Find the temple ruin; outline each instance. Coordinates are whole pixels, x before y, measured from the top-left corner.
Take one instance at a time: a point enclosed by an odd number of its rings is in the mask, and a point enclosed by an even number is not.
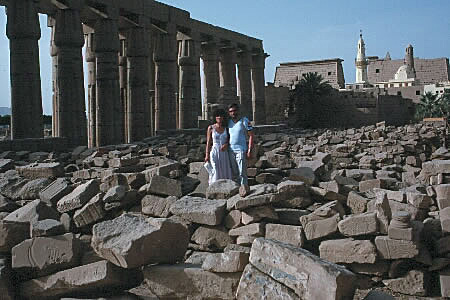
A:
[[[53,136],[66,138],[69,145],[88,145],[92,147],[138,141],[161,130],[193,128],[198,126],[198,120],[207,118],[210,106],[239,102],[245,115],[249,116],[257,124],[265,123],[264,72],[266,55],[261,40],[196,20],[191,18],[189,12],[151,0],[13,0],[0,0],[0,5],[7,6],[7,35],[10,41],[11,83],[11,104],[12,110],[11,139],[43,138],[41,85],[38,41],[41,35],[38,14],[46,14],[52,31],[50,50],[53,63]],[[88,72],[88,107],[85,106],[84,72]],[[83,46],[87,65],[87,70],[83,70]],[[201,93],[201,71],[203,75],[204,102]],[[204,61],[201,70],[200,58]]]

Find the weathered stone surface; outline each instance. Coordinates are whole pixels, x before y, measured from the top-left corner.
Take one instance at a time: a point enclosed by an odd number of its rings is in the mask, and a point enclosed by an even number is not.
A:
[[[334,233],[338,231],[338,223],[340,219],[339,215],[336,215],[325,219],[310,221],[303,227],[305,234],[307,240],[313,240],[325,237]]]
[[[229,179],[220,179],[213,183],[214,184],[209,185],[206,191],[206,197],[209,199],[227,199],[235,195],[239,192],[239,188],[240,186],[235,182]]]
[[[10,213],[20,208],[20,206],[14,202],[1,195],[0,196],[0,212]]]
[[[235,209],[239,210],[243,210],[250,207],[260,206],[268,204],[275,200],[274,196],[277,191],[276,186],[272,184],[263,184],[250,187],[250,194],[244,198],[239,195],[236,195],[227,200],[227,209],[230,210]]]
[[[150,178],[149,183],[140,188],[143,189],[149,194],[153,194],[165,196],[172,196],[181,197],[182,195],[181,182],[162,176],[156,175]]]
[[[62,197],[66,195],[72,191],[72,188],[69,181],[65,178],[58,178],[45,188],[39,192],[39,198],[43,201],[52,206],[56,205],[56,204]]]
[[[3,173],[9,170],[14,168],[14,161],[11,159],[0,159],[0,173]]]
[[[142,213],[150,216],[167,218],[171,215],[170,208],[178,199],[177,197],[173,196],[166,197],[166,198],[155,195],[147,195],[142,199],[141,204],[142,210],[141,208]]]
[[[294,291],[275,280],[269,276],[261,272],[250,264],[248,264],[245,269],[240,280],[236,296],[237,300],[264,299],[283,299],[290,300],[299,299],[298,295],[294,293]]]
[[[92,247],[100,256],[119,266],[126,268],[133,268],[147,264],[156,263],[173,263],[182,259],[186,251],[189,239],[188,233],[185,227],[168,219],[145,218],[141,216],[137,216],[125,214],[115,219],[96,224],[93,228]]]
[[[365,213],[361,214],[351,215],[339,222],[338,225],[339,232],[346,236],[354,236],[365,235],[376,234],[378,230],[378,223],[376,213]]]
[[[300,221],[300,217],[310,214],[310,211],[306,210],[293,209],[287,208],[279,208],[275,210],[279,218],[279,222],[282,224],[289,225],[301,225]]]
[[[311,168],[303,167],[299,168],[289,170],[289,179],[293,181],[300,181],[305,183],[309,185],[313,185],[316,180],[316,176],[314,172]]]
[[[92,224],[104,218],[107,212],[104,209],[104,205],[102,200],[104,195],[101,193],[95,196],[84,206],[80,209],[75,211],[73,218],[74,223],[77,227],[81,227]]]
[[[323,241],[320,245],[319,249],[320,253],[320,257],[328,261],[336,263],[361,263],[359,264],[374,263],[376,260],[377,254],[375,246],[368,240],[355,240],[350,238],[348,239],[344,239]]]
[[[408,295],[417,296],[427,296],[427,287],[429,284],[427,276],[423,271],[417,270],[410,270],[405,276],[400,278],[383,280],[383,283],[392,291]]]
[[[267,220],[274,221],[278,220],[278,216],[275,211],[273,207],[269,206],[262,206],[258,207],[255,207],[249,208],[242,212],[242,215],[241,220],[244,225],[249,225],[247,224],[258,222],[264,219]]]
[[[301,226],[284,225],[278,224],[266,224],[265,238],[271,239],[285,243],[290,244],[296,247],[303,247],[305,241],[305,237]]]
[[[16,167],[16,169],[20,175],[26,178],[31,179],[57,177],[62,177],[64,174],[64,170],[61,164],[57,162],[52,163],[34,163],[21,167]]]
[[[445,209],[440,210],[439,215],[442,231],[444,233],[450,233],[450,207],[443,208]]]
[[[353,191],[348,194],[347,201],[347,206],[351,209],[352,213],[356,214],[365,212],[367,208],[367,204],[370,200],[362,196],[356,192]]]
[[[440,287],[441,291],[441,296],[444,297],[450,297],[450,268],[446,268],[446,269],[440,271],[439,274]]]
[[[40,198],[39,197],[39,192],[49,185],[51,182],[51,180],[47,178],[40,178],[28,181],[25,185],[23,185],[17,193],[17,199],[27,200]]]
[[[387,259],[412,258],[419,254],[419,247],[416,243],[412,241],[398,240],[391,239],[386,236],[379,236],[375,238],[375,244],[377,248],[380,258]]]
[[[107,191],[103,197],[102,201],[106,203],[117,202],[121,202],[124,198],[126,195],[127,191],[127,187],[123,185],[118,185],[113,187],[112,187]]]
[[[82,292],[92,294],[106,292],[115,289],[131,287],[137,276],[135,272],[122,269],[106,261],[102,261],[66,270],[44,277],[27,281],[21,284],[18,290],[21,296],[27,299],[41,299],[54,298],[69,294],[74,294]]]
[[[224,224],[226,228],[231,229],[238,227],[242,224],[241,221],[242,212],[238,210],[231,210],[226,216],[224,220]]]
[[[81,185],[76,188],[69,194],[60,199],[57,203],[57,207],[58,211],[62,213],[72,211],[78,208],[80,208],[99,192],[99,184],[97,180],[93,179]]]
[[[390,266],[390,262],[386,260],[379,260],[372,264],[364,264],[354,263],[350,265],[349,266],[350,270],[355,273],[374,276],[379,276],[381,277],[388,273]]]
[[[45,276],[59,271],[77,266],[79,264],[81,256],[81,250],[79,242],[71,232],[62,236],[48,237],[38,237],[26,240],[12,248],[12,267],[20,276],[27,278],[33,278]]]
[[[232,243],[232,239],[225,228],[219,227],[200,226],[200,227],[196,229],[191,238],[192,241],[199,245],[202,245],[212,249],[223,249],[228,245]]]
[[[11,221],[3,220],[0,223],[0,253],[9,253],[14,246],[20,243],[30,237],[30,225],[27,223]]]
[[[59,214],[52,208],[40,200],[37,199],[16,210],[8,215],[4,220],[7,221],[19,222],[26,223],[30,223],[46,219],[52,219],[59,220]]]
[[[347,299],[353,295],[355,287],[355,275],[351,272],[340,266],[323,260],[306,250],[268,239],[259,238],[254,241],[250,256],[250,263],[261,271],[294,291],[300,299]]]
[[[0,291],[1,299],[4,300],[14,300],[15,298],[15,287],[13,286],[12,273],[10,266],[10,259],[6,259],[2,258],[0,260]]]
[[[171,207],[169,211],[173,214],[181,217],[192,222],[201,224],[210,225],[217,225],[221,223],[225,215],[226,200],[211,200],[203,198],[197,197],[186,196],[175,202]]]
[[[375,207],[376,215],[378,220],[378,224],[380,233],[384,234],[388,234],[388,229],[389,223],[392,217],[392,213],[389,201],[385,192],[379,192],[376,194]]]
[[[39,221],[32,223],[31,224],[30,232],[31,234],[31,238],[47,236],[51,236],[60,235],[64,233],[65,229],[63,224],[57,220],[50,219],[46,219],[44,220]]]
[[[304,208],[308,206],[312,203],[309,193],[308,186],[304,182],[288,180],[283,182],[279,183],[277,187],[278,193],[275,198],[280,200],[275,204],[280,207],[291,208]]]
[[[438,204],[440,210],[450,206],[450,184],[442,184],[435,187],[437,204]]]
[[[227,273],[242,272],[249,261],[249,254],[247,253],[236,251],[227,251],[229,252],[212,254],[208,255],[202,265],[202,269],[212,272],[217,273]]]
[[[203,270],[197,265],[180,264],[176,265],[162,265],[145,267],[143,271],[144,275],[144,281],[143,288],[147,288],[152,291],[155,295],[161,299],[186,299],[190,298],[195,299],[234,299],[239,282],[241,273],[214,273]]]
[[[233,229],[230,230],[229,233],[230,236],[264,236],[265,230],[265,224],[263,223],[252,223],[254,224],[247,225]]]
[[[413,193],[409,192],[408,194],[407,192],[407,202],[412,205],[418,208],[424,209],[428,209],[433,203],[433,201],[431,197],[426,194]]]

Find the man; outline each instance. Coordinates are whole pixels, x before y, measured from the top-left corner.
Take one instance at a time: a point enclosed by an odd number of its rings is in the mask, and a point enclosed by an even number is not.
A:
[[[230,138],[230,158],[233,169],[237,176],[238,182],[241,186],[239,191],[240,197],[245,197],[250,191],[248,184],[247,169],[247,159],[250,158],[254,143],[254,138],[253,129],[249,123],[248,118],[239,116],[239,106],[234,103],[229,106],[228,111],[230,118],[228,123],[228,127]],[[248,145],[247,142],[247,135],[248,137]]]

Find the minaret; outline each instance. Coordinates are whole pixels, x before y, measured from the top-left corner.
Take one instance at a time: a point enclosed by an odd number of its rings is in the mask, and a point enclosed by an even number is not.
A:
[[[356,69],[356,83],[368,83],[367,68],[368,63],[365,54],[365,45],[364,41],[362,37],[362,30],[360,33],[360,38],[358,42],[358,46],[357,57],[355,61]]]
[[[413,46],[410,44],[409,43],[406,49],[405,58],[404,63],[410,68],[414,75],[415,78],[415,74],[414,59]]]

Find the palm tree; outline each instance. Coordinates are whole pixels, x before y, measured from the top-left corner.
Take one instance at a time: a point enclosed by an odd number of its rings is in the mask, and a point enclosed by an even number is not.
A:
[[[310,72],[303,75],[299,82],[291,92],[290,98],[291,106],[295,107],[297,119],[296,125],[300,125],[309,127],[312,125],[313,121],[311,116],[313,115],[315,106],[313,103],[324,97],[329,95],[333,89],[329,82],[324,80],[323,76],[315,72]]]
[[[426,94],[421,97],[417,107],[416,110],[416,118],[419,119],[435,117],[440,117],[444,115],[440,104],[444,104],[445,100],[441,101],[445,97],[438,97],[438,95],[430,92],[427,92]]]

